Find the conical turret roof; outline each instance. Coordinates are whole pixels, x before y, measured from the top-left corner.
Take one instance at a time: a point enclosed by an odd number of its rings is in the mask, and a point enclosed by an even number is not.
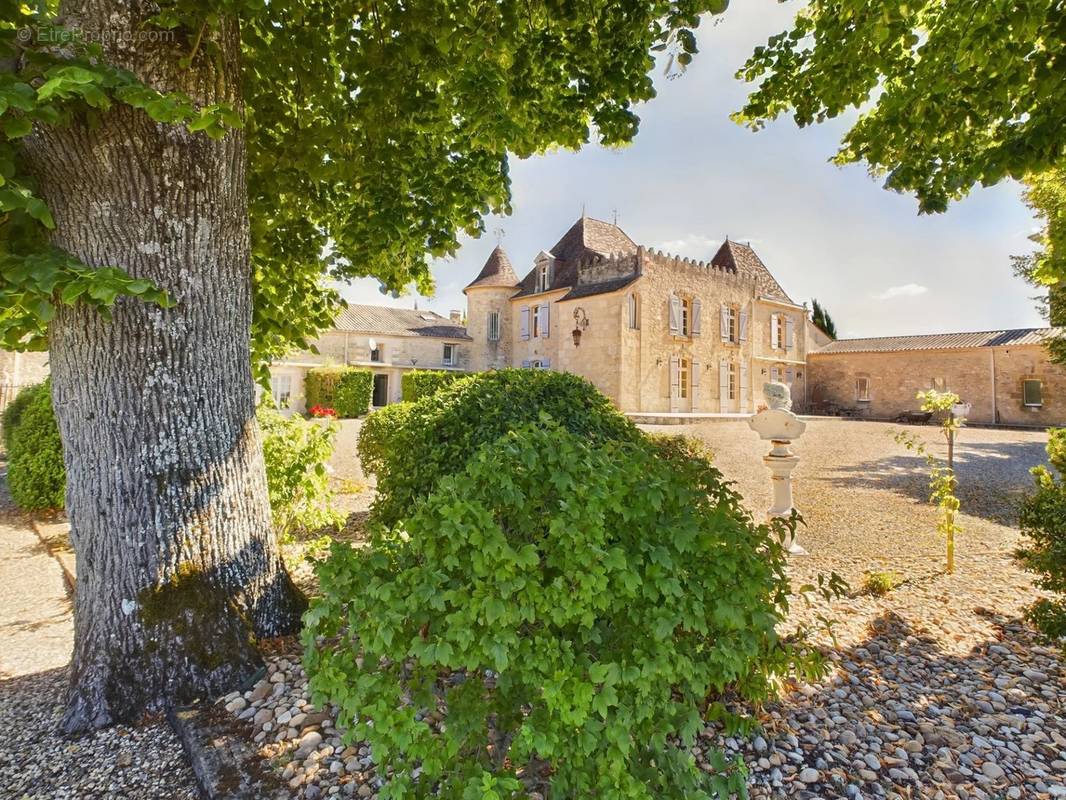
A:
[[[518,282],[518,278],[507,255],[499,244],[490,254],[478,276],[469,284],[465,287],[464,291],[474,287],[515,287]]]

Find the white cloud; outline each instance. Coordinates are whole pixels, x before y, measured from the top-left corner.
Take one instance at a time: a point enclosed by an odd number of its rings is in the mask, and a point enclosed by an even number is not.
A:
[[[913,297],[925,294],[929,289],[925,286],[914,283],[909,283],[903,285],[891,287],[880,293],[874,295],[875,299],[882,300],[889,300],[902,297]]]
[[[682,238],[664,241],[655,245],[656,249],[662,250],[672,255],[684,256],[707,260],[713,255],[721,241],[698,234],[689,234]]]

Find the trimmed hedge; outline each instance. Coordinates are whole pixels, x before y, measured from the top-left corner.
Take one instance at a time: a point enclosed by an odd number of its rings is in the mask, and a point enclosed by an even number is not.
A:
[[[316,405],[334,409],[340,418],[353,418],[365,415],[369,409],[373,386],[373,373],[369,370],[343,366],[311,368],[307,373],[304,386],[306,407],[310,408]]]
[[[41,384],[23,389],[4,415],[4,437],[8,461],[7,481],[14,502],[25,511],[64,508],[66,483],[61,440],[52,405],[50,379]]]
[[[824,661],[812,647],[777,636],[791,595],[780,523],[759,526],[717,470],[685,440],[636,438],[586,383],[557,373],[526,371],[482,381],[468,379],[397,414],[404,428],[428,429],[431,415],[470,429],[461,448],[442,438],[438,444],[457,462],[393,529],[373,528],[369,549],[336,544],[318,571],[322,589],[304,618],[304,661],[315,706],[340,708],[339,724],[370,743],[386,782],[382,796],[412,798],[527,798],[648,798],[664,800],[744,796],[745,771],[711,748],[712,775],[699,770],[689,751],[707,718],[719,721],[726,730],[748,730],[756,721],[742,710],[765,703],[788,676],[810,679],[825,674]],[[533,400],[550,402],[549,390],[562,391],[570,431],[536,410]],[[504,427],[525,407],[532,419],[491,440],[486,430]],[[427,725],[426,709],[432,709],[441,725]],[[451,416],[445,409],[455,404],[465,412]]]
[[[403,400],[413,402],[430,395],[434,394],[457,380],[468,376],[468,373],[438,370],[413,370],[402,375],[401,383]]]
[[[377,475],[377,495],[371,514],[372,521],[392,525],[410,513],[417,501],[429,494],[442,477],[462,470],[470,453],[520,425],[537,422],[548,414],[564,429],[595,443],[612,440],[637,441],[642,434],[589,381],[568,373],[545,370],[507,369],[470,375],[414,403],[405,403],[392,412],[385,408],[369,416],[362,429],[359,450],[364,467]]]

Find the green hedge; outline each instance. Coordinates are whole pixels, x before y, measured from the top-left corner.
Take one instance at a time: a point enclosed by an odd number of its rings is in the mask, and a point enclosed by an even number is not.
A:
[[[589,382],[572,374],[545,370],[508,369],[475,374],[454,382],[435,393],[386,414],[375,412],[364,423],[359,446],[363,466],[377,476],[377,496],[372,511],[372,520],[392,525],[409,513],[416,501],[428,495],[441,478],[462,469],[471,452],[522,424],[535,422],[547,414],[565,429],[595,442],[617,439],[633,441],[640,437],[639,431]]]
[[[1023,537],[1022,545],[1015,553],[1025,569],[1038,575],[1035,582],[1038,587],[1051,593],[1051,597],[1039,599],[1026,610],[1026,617],[1052,641],[1057,641],[1066,655],[1066,429],[1050,430],[1047,451],[1052,469],[1042,466],[1033,469],[1037,490],[1023,501],[1020,511],[1020,526]]]
[[[786,618],[790,593],[780,526],[755,525],[742,499],[697,449],[680,439],[651,440],[633,432],[586,383],[557,373],[525,371],[466,380],[397,414],[400,429],[456,433],[462,441],[436,440],[448,462],[445,477],[391,529],[373,528],[371,546],[363,551],[337,544],[318,572],[322,593],[305,615],[305,659],[314,705],[340,707],[340,724],[371,744],[389,797],[514,798],[538,795],[554,798],[697,798],[742,796],[744,771],[710,751],[715,773],[702,773],[689,752],[707,714],[731,730],[756,724],[736,715],[766,702],[785,678],[824,675],[824,662],[811,647],[779,637],[774,628]],[[561,409],[573,431],[538,413],[537,401]],[[424,718],[427,708],[442,716],[431,727]],[[513,424],[523,412],[533,420]]]
[[[7,481],[14,502],[25,511],[64,508],[66,484],[62,445],[53,410],[49,380],[41,384],[23,389],[4,415],[4,437],[8,461]]]
[[[317,405],[334,409],[340,418],[353,418],[365,415],[369,409],[373,386],[373,374],[370,370],[341,366],[334,367],[317,367],[309,370],[305,378],[305,405],[309,409]]]
[[[469,373],[451,371],[435,370],[413,370],[402,375],[401,383],[403,400],[413,402],[433,394],[461,378],[466,377]]]

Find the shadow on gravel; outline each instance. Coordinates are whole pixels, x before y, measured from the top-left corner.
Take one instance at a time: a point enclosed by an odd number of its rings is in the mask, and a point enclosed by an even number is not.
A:
[[[946,654],[932,634],[914,629],[890,611],[871,621],[868,639],[839,653],[837,663],[845,680],[824,683],[813,692],[795,693],[774,710],[788,718],[834,720],[816,738],[802,737],[805,764],[819,766],[823,796],[842,796],[850,783],[879,795],[932,797],[939,788],[945,797],[1045,797],[1050,787],[1063,784],[1062,773],[1050,765],[1060,759],[1057,742],[1066,741],[1066,722],[1061,714],[1066,691],[1061,660],[1054,649],[1039,644],[1023,621],[977,608],[973,612],[990,620],[997,632],[997,637],[976,645],[965,655]],[[952,635],[949,629],[937,633],[941,640]]]
[[[958,491],[962,513],[1006,525],[1015,525],[1017,520],[1017,504],[1032,487],[1031,467],[1046,463],[1045,445],[1041,442],[967,443],[963,442],[956,453],[956,472],[959,485]],[[927,465],[921,457],[910,454],[900,454],[833,469],[823,480],[838,489],[864,489],[888,491],[921,503],[928,503],[930,491]]]

